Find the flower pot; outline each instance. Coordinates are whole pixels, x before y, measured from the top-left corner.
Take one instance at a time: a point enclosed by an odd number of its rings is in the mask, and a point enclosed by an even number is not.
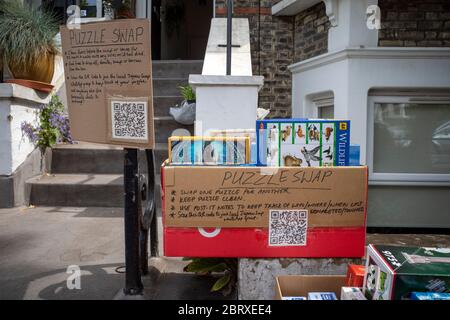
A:
[[[25,65],[17,63],[13,61],[8,61],[8,66],[11,72],[15,79],[21,79],[37,81],[45,83],[51,83],[53,77],[54,71],[54,64],[55,56],[52,52],[42,56],[35,60],[33,64],[29,65]]]

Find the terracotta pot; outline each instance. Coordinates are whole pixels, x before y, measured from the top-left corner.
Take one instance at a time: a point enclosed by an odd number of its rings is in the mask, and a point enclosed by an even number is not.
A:
[[[21,64],[17,64],[12,61],[8,61],[8,66],[15,79],[23,79],[37,81],[45,83],[51,83],[53,77],[54,71],[54,66],[55,54],[50,53],[42,56],[38,59],[30,66],[25,67]]]

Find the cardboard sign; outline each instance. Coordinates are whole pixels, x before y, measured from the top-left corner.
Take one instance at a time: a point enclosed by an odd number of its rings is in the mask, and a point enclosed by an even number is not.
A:
[[[277,168],[239,167],[224,167],[162,166],[165,218],[164,223],[166,227],[233,227],[242,228],[263,227],[267,229],[275,211],[277,220],[283,216],[290,220],[305,209],[308,213],[307,221],[308,227],[355,227],[364,226],[367,203],[367,167],[357,167]]]
[[[61,26],[61,35],[70,123],[72,136],[74,140],[143,148],[154,148],[154,136],[150,42],[150,25],[147,19],[126,19],[105,22],[99,22],[82,24],[80,29],[69,29],[65,26]]]

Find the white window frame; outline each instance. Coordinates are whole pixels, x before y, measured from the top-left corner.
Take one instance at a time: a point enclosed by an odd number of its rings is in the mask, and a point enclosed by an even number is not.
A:
[[[389,185],[393,186],[397,185],[406,186],[450,186],[450,174],[435,174],[425,173],[421,174],[413,173],[389,173],[373,172],[374,137],[374,116],[375,104],[386,103],[404,103],[437,104],[450,104],[450,98],[438,98],[434,99],[429,97],[394,96],[369,96],[368,101],[368,129],[367,152],[367,164],[369,168],[369,185]]]
[[[325,107],[333,107],[333,116],[334,114],[334,94],[331,92],[327,92],[327,93],[316,96],[312,99],[314,117],[317,118],[319,117],[320,111],[319,113],[320,108]]]

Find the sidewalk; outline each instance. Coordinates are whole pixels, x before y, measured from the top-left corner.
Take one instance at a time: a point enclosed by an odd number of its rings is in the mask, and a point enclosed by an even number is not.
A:
[[[116,272],[116,268],[124,265],[123,208],[77,208],[45,207],[29,208],[21,207],[9,209],[0,209],[0,289],[0,300],[7,299],[114,299],[124,286],[124,274]],[[213,294],[209,292],[213,279],[205,279],[182,271],[185,264],[181,259],[169,258],[150,258],[150,274],[143,278],[145,290],[144,299],[223,299],[221,294]],[[65,284],[69,276],[66,272],[69,265],[78,265],[81,270],[81,289],[69,290]]]
[[[116,268],[124,265],[123,208],[78,208],[44,207],[31,208],[21,207],[9,209],[0,209],[0,300],[7,299],[112,299],[120,297],[124,282],[124,274],[116,272]],[[212,293],[208,290],[216,280],[182,272],[186,263],[176,258],[153,258],[149,261],[151,273],[143,278],[144,288],[144,299],[199,299],[204,300],[225,299],[220,293]],[[367,234],[367,243],[387,243],[401,245],[450,247],[450,235],[423,235]],[[78,265],[81,270],[81,290],[68,290],[66,283],[69,276],[66,272],[69,265]],[[287,262],[294,259],[283,259]]]

